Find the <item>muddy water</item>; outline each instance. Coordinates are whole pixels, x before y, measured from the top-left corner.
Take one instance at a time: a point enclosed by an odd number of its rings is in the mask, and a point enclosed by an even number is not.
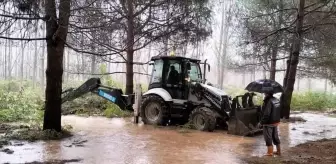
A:
[[[313,141],[326,138],[336,138],[336,118],[328,117],[324,115],[318,114],[303,113],[301,114],[292,114],[291,117],[301,117],[307,120],[306,122],[284,123],[280,124],[279,129],[279,134],[282,145],[281,143],[283,149],[287,149],[296,145],[304,143],[308,141]],[[247,150],[253,150],[251,154],[259,156],[266,152],[265,148],[265,144],[263,140],[263,136],[258,136],[253,144],[248,146]]]
[[[194,131],[182,132],[175,129],[132,124],[130,119],[111,119],[96,117],[91,117],[87,118],[72,116],[66,116],[62,118],[63,124],[67,124],[72,126],[75,133],[74,137],[60,141],[50,141],[44,142],[26,143],[22,146],[13,146],[7,147],[14,150],[14,154],[9,155],[4,153],[0,153],[0,162],[19,163],[37,161],[42,162],[57,159],[67,160],[70,159],[81,159],[80,163],[107,163],[120,164],[124,163],[131,164],[157,164],[180,163],[178,164],[191,163],[214,164],[221,163],[242,163],[240,157],[248,155],[261,155],[265,152],[265,148],[262,136],[251,138],[228,135],[225,131],[218,131],[210,133]],[[336,118],[330,118],[322,115],[310,114],[300,114],[294,116],[301,116],[309,121],[305,122],[291,123],[284,123],[280,125],[280,133],[283,149],[311,140],[336,137]],[[73,143],[79,141],[84,141],[82,145],[74,145]]]

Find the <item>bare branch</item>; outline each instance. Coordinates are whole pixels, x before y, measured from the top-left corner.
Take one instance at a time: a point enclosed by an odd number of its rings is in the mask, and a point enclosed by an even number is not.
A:
[[[47,18],[47,16],[43,17],[28,17],[16,16],[12,15],[0,14],[1,17],[9,18],[17,20],[46,20]]]
[[[0,36],[1,39],[14,40],[22,41],[26,41],[41,40],[45,40],[48,38],[14,38],[2,36]]]
[[[109,56],[119,54],[118,52],[114,53],[104,54],[96,53],[94,52],[81,50],[70,45],[66,42],[65,43],[66,47],[67,47],[75,51],[75,52],[89,54],[99,56]]]

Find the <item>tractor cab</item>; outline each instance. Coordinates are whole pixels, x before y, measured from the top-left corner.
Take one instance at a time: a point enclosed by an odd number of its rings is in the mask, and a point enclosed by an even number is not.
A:
[[[151,58],[151,63],[153,66],[151,79],[149,84],[148,89],[161,88],[165,89],[169,93],[173,99],[187,100],[189,92],[189,82],[197,82],[201,83],[203,81],[202,76],[200,65],[200,60],[188,58],[177,56],[156,56]]]

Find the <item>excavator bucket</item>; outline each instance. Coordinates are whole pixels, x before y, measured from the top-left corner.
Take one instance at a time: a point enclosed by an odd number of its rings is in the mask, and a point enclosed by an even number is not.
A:
[[[237,96],[237,97],[233,99],[231,109],[231,111],[229,115],[230,117],[228,121],[228,134],[230,134],[242,136],[248,136],[256,134],[262,131],[262,129],[257,127],[258,122],[259,123],[261,114],[261,110],[260,106],[254,106],[253,104],[249,104],[249,105],[243,103],[243,106],[243,107],[239,105],[238,99],[239,97],[243,97],[243,101],[244,103],[244,97],[242,96]]]

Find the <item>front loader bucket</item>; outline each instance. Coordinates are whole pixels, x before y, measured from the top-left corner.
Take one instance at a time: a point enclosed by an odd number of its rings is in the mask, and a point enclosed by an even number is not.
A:
[[[233,109],[230,113],[230,117],[228,121],[228,134],[230,134],[242,136],[247,136],[252,135],[258,133],[262,131],[262,129],[258,128],[257,125],[260,120],[260,108],[258,107],[254,107],[252,108],[247,108],[243,109],[241,108]]]

